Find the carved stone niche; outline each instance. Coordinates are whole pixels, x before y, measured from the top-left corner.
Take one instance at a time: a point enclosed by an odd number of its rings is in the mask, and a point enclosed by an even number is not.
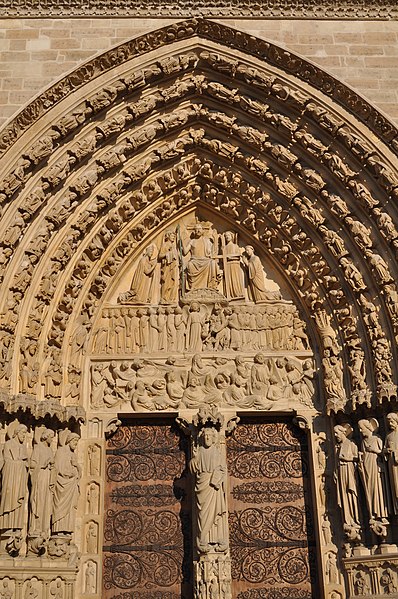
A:
[[[348,582],[347,595],[347,599],[353,599],[357,597],[365,597],[375,599],[398,596],[398,554],[386,556],[379,555],[351,557],[343,560],[344,569],[345,569]]]

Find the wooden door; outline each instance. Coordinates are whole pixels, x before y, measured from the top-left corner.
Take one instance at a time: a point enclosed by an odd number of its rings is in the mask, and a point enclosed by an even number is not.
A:
[[[190,501],[186,492],[184,471],[186,466],[186,452],[185,441],[172,423],[144,423],[136,422],[121,426],[115,435],[108,441],[106,467],[107,485],[105,509],[103,599],[190,599],[192,595],[190,565],[192,561],[190,532],[191,528],[190,516],[185,507]]]
[[[227,455],[230,487],[229,506],[230,540],[234,599],[314,599],[319,596],[315,591],[314,559],[315,551],[311,513],[308,468],[308,455],[305,434],[288,422],[268,422],[257,419],[240,423],[227,443]]]

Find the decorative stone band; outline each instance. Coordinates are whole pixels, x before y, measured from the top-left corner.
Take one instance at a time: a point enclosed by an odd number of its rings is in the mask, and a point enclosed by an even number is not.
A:
[[[169,45],[177,40],[188,39],[198,35],[205,39],[226,44],[235,49],[263,59],[290,74],[312,85],[337,102],[364,123],[394,151],[398,153],[398,141],[397,130],[393,123],[382,115],[363,98],[314,64],[270,43],[220,24],[201,19],[192,19],[171,25],[143,35],[120,45],[87,62],[72,73],[41,94],[15,117],[3,130],[0,140],[0,154],[4,154],[18,138],[27,129],[50,109],[70,94],[100,75],[132,59],[162,47]],[[372,15],[380,14],[381,0],[362,7],[362,11],[372,10]],[[65,2],[60,2],[57,7],[50,5],[48,8],[53,18],[57,9],[66,17]],[[391,17],[398,15],[394,0],[383,2],[384,6],[391,5]],[[338,17],[337,7],[343,4],[333,1],[328,18],[333,15]],[[22,16],[23,12],[11,13],[11,0],[8,0],[9,8],[4,10],[4,14]],[[361,0],[355,0],[359,10],[352,8],[352,15],[360,19],[359,5]],[[37,9],[41,17],[45,16],[46,8],[38,2]],[[300,8],[295,4],[291,9],[296,17],[300,17]],[[35,8],[27,5],[26,10],[31,17],[35,16]],[[175,6],[179,16],[183,16],[185,11],[183,7]],[[325,16],[329,13],[324,2]],[[124,7],[130,10],[128,1]],[[308,7],[303,6],[303,10],[307,11]],[[80,13],[78,8],[74,16]],[[145,4],[145,11],[150,10]],[[274,6],[277,11],[278,2]],[[253,11],[250,16],[256,16]]]
[[[62,423],[67,423],[71,420],[82,423],[85,422],[86,416],[85,409],[81,406],[63,406],[57,399],[48,399],[38,402],[36,396],[29,394],[23,394],[11,395],[3,391],[0,395],[0,408],[8,414],[12,415],[18,412],[30,412],[32,416],[39,419],[48,416],[58,419]]]
[[[70,0],[62,0],[55,2],[38,2],[32,3],[28,0],[6,0],[4,7],[4,16],[11,17],[24,17],[43,18],[87,16],[94,17],[127,17],[133,15],[137,17],[158,17],[160,13],[164,17],[229,17],[231,12],[228,4],[216,0],[210,3],[199,0],[193,5],[187,1],[170,3],[166,6],[158,0],[154,0],[145,3],[138,0],[113,0],[106,5],[100,0],[88,0],[84,2],[74,2]],[[343,19],[350,20],[354,18],[378,20],[389,20],[396,19],[398,15],[398,7],[395,0],[374,0],[371,4],[362,0],[332,0],[326,3],[321,0],[316,0],[310,3],[305,0],[299,0],[295,3],[291,0],[267,0],[261,3],[254,4],[247,0],[238,0],[234,6],[234,17],[309,19]]]

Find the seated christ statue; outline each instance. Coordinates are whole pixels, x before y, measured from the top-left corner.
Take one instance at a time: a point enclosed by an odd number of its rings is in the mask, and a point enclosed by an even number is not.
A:
[[[186,266],[187,289],[191,290],[200,289],[216,289],[218,285],[218,268],[217,261],[212,257],[216,252],[213,247],[213,240],[205,236],[201,224],[196,224],[193,230],[193,237],[183,244],[183,251],[184,255],[191,254]]]

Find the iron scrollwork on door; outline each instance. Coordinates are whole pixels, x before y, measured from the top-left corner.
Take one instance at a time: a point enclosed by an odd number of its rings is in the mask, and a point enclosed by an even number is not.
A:
[[[134,588],[134,597],[141,599],[160,597],[164,599],[180,599],[184,597],[189,585],[189,555],[190,517],[183,507],[185,493],[179,484],[186,465],[185,448],[178,432],[170,425],[147,425],[139,423],[120,427],[116,434],[108,441],[106,470],[107,478],[106,514],[104,536],[104,599],[127,599]]]
[[[307,478],[308,462],[306,442],[303,433],[288,423],[267,423],[259,421],[238,425],[228,442],[227,452],[231,491],[229,520],[230,528],[232,572],[234,597],[241,599],[311,599],[314,582],[313,567],[314,537],[309,504],[309,484]]]

